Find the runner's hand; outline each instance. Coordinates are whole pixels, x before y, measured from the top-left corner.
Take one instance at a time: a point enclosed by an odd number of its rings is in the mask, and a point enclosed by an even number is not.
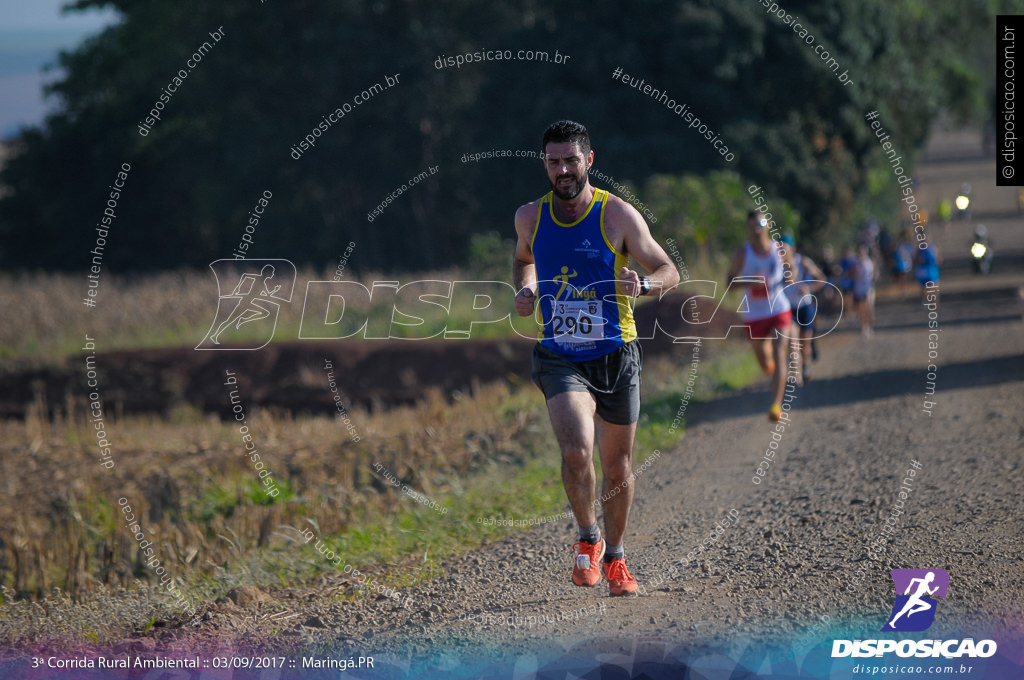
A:
[[[641,294],[640,277],[638,273],[623,266],[619,275],[619,281],[624,293],[632,297],[637,297]]]
[[[514,303],[516,311],[519,316],[526,317],[533,315],[536,301],[536,297],[532,289],[525,287],[515,296]]]

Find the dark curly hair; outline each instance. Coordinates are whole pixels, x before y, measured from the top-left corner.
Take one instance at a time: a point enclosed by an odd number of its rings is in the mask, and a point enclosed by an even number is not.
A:
[[[548,126],[544,133],[542,140],[542,147],[544,151],[549,143],[561,143],[565,142],[574,143],[578,145],[584,157],[588,155],[591,148],[589,134],[584,125],[568,120],[560,120]]]

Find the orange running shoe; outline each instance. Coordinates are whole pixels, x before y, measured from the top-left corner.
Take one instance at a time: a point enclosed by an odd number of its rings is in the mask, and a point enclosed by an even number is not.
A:
[[[776,422],[780,420],[782,413],[781,405],[776,403],[771,405],[768,415],[769,419]]]
[[[769,357],[767,362],[763,367],[762,365],[762,370],[765,376],[770,377],[774,375],[776,365],[773,358]]]
[[[579,586],[595,586],[601,578],[601,561],[605,553],[605,541],[602,536],[597,544],[592,544],[584,542],[577,542],[573,546],[577,554],[572,576],[573,582]]]
[[[638,585],[635,579],[627,569],[623,558],[616,558],[610,562],[602,563],[602,571],[608,581],[610,590],[610,595],[616,596],[629,594],[637,591]]]

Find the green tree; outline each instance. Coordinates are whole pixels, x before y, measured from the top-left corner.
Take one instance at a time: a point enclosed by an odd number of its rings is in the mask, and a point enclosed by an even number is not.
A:
[[[538,149],[543,128],[557,118],[572,117],[589,125],[601,170],[658,189],[653,177],[735,172],[799,211],[805,238],[848,222],[881,156],[863,114],[877,109],[908,163],[941,113],[965,120],[978,114],[985,80],[978,75],[977,43],[990,40],[996,2],[849,0],[789,2],[787,9],[837,61],[854,84],[846,86],[786,22],[751,0],[618,3],[522,3],[292,0],[150,3],[121,0],[77,0],[72,8],[112,7],[123,20],[59,58],[65,75],[49,89],[60,106],[40,127],[27,130],[13,142],[14,155],[0,174],[0,263],[8,267],[85,269],[112,178],[125,161],[132,166],[103,262],[120,271],[205,265],[234,251],[258,197],[268,189],[274,196],[253,236],[251,255],[319,264],[335,259],[350,240],[359,244],[354,268],[417,270],[468,262],[473,234],[510,234],[515,208],[549,190],[537,159],[514,157],[462,163],[462,154],[492,149]],[[617,66],[686,104],[736,155],[731,164],[696,130],[658,101],[610,76]],[[137,128],[179,68],[222,25],[225,33],[183,81],[146,137]],[[349,111],[296,160],[291,150],[330,113],[389,76],[399,82]],[[489,50],[547,50],[552,62],[497,60],[436,69],[437,58]],[[439,172],[413,185],[408,180],[435,166]],[[386,203],[371,222],[366,215]]]

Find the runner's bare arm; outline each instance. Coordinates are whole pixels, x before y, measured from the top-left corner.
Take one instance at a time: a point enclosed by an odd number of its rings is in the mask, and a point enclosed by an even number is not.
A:
[[[515,218],[515,226],[517,234],[517,241],[514,255],[513,268],[513,284],[517,291],[514,302],[517,314],[521,316],[529,316],[533,314],[537,286],[536,273],[531,245],[535,227],[538,207],[535,201],[518,208]]]
[[[639,212],[630,204],[616,197],[610,196],[605,216],[606,232],[613,244],[620,239],[625,252],[649,272],[651,284],[650,295],[659,295],[679,284],[679,273],[667,254],[651,235],[648,225]],[[624,267],[618,277],[626,294],[636,297],[642,294],[639,273]],[[613,237],[616,233],[620,238]]]
[[[783,279],[784,285],[793,284],[796,280],[796,267],[791,248],[784,248],[776,242],[775,246],[779,251],[783,266]]]
[[[826,286],[827,278],[819,267],[808,256],[802,255],[802,264],[804,268],[813,280],[808,286],[808,292],[817,292]]]
[[[751,285],[750,281],[736,281],[743,268],[745,261],[745,247],[740,247],[733,256],[727,275],[726,280],[727,287],[732,286],[742,287]]]

